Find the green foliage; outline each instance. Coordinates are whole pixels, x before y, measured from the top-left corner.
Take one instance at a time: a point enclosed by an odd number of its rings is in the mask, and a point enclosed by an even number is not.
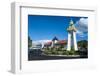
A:
[[[78,41],[78,46],[82,47],[83,48],[87,48],[88,46],[88,41],[86,40],[80,40],[82,41]]]
[[[73,50],[67,52],[69,52],[69,55],[75,55],[75,51]]]
[[[62,47],[57,48],[53,47],[54,48],[46,48],[44,52],[45,54],[50,55],[79,55],[79,52],[74,50],[74,47],[71,47],[71,50],[69,51],[65,49]]]
[[[32,45],[32,41],[28,35],[28,47],[29,49]]]
[[[67,51],[63,51],[62,55],[69,55],[69,52]]]

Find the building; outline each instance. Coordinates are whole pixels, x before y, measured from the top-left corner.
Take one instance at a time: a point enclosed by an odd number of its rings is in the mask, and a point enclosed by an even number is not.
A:
[[[42,44],[40,43],[32,43],[32,45],[31,49],[42,49]]]
[[[67,42],[67,40],[60,40],[56,37],[55,37],[52,39],[53,40],[44,44],[44,48],[60,48],[58,47],[66,48]]]

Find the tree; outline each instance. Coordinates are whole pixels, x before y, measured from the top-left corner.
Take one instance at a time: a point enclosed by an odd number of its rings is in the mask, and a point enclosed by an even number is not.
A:
[[[87,49],[88,47],[88,41],[86,40],[80,40],[82,41],[78,41],[78,45],[79,47]]]
[[[29,49],[32,45],[32,41],[30,37],[28,35],[28,47]]]

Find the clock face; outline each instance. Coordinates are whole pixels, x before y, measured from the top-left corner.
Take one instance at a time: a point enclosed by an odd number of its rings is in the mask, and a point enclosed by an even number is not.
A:
[[[66,59],[75,58],[73,59],[80,58],[87,58],[88,56],[88,17],[65,16],[56,16],[40,15],[28,15],[28,60],[44,60],[61,59]],[[66,30],[67,28],[67,32]]]

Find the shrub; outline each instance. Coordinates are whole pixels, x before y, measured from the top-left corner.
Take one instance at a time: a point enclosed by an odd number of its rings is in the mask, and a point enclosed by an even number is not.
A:
[[[69,50],[69,55],[74,55],[75,53],[74,49],[73,51],[72,49],[70,52]]]
[[[63,51],[63,53],[61,54],[65,55],[69,55],[68,51]]]

